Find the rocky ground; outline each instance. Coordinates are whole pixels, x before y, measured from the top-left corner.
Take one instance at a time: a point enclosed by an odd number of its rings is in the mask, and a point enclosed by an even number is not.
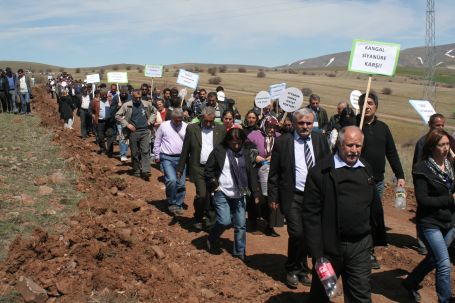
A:
[[[182,217],[174,218],[167,213],[161,173],[157,168],[153,168],[151,181],[147,182],[130,175],[130,163],[122,164],[118,159],[97,155],[93,137],[83,140],[79,137],[78,122],[73,130],[63,130],[63,123],[59,120],[55,101],[41,95],[35,100],[34,111],[42,118],[42,126],[54,133],[54,142],[61,147],[63,155],[79,175],[76,185],[77,190],[86,194],[86,198],[78,204],[79,214],[68,219],[68,228],[62,232],[49,234],[45,230],[37,229],[31,237],[18,237],[11,245],[8,257],[0,265],[0,287],[4,293],[14,290],[22,294],[18,301],[51,302],[308,302],[309,288],[302,286],[292,291],[284,285],[285,273],[283,267],[286,258],[287,236],[285,228],[277,228],[282,237],[276,238],[247,233],[247,253],[251,261],[246,264],[230,256],[233,232],[229,229],[222,237],[223,255],[211,255],[205,251],[206,234],[192,229],[192,200],[195,188],[189,182],[185,201],[190,207]],[[384,201],[385,213],[390,245],[386,248],[377,248],[376,253],[382,266],[380,270],[372,271],[373,302],[409,302],[407,294],[401,286],[401,280],[422,258],[415,250],[415,225],[411,222],[415,211],[415,201],[412,191],[408,191],[408,211],[398,210],[392,206],[392,191],[388,187]],[[436,302],[433,273],[425,279],[421,293],[425,302]],[[26,289],[35,286],[35,293],[31,293]],[[339,297],[336,302],[344,301]]]

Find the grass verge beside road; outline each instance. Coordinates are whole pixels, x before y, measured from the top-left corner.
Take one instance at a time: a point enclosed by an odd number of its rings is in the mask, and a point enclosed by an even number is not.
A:
[[[0,114],[0,128],[2,132],[0,136],[0,257],[1,261],[6,257],[10,243],[17,235],[26,236],[37,227],[43,228],[50,232],[58,232],[67,228],[65,224],[66,219],[76,212],[76,205],[83,198],[83,194],[76,191],[74,184],[78,176],[68,169],[64,159],[59,157],[59,148],[52,143],[52,134],[40,126],[40,118],[33,116],[22,116],[6,114]]]

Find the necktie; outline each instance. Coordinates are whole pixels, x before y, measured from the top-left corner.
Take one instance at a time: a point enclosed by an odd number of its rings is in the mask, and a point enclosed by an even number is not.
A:
[[[313,168],[314,164],[312,156],[310,149],[310,148],[307,142],[308,142],[309,138],[305,138],[307,139],[304,139],[304,147],[305,159],[308,171],[312,166]]]

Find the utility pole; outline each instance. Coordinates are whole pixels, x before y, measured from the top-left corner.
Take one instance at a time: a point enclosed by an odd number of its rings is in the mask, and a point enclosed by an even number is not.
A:
[[[426,9],[426,26],[425,49],[425,57],[424,61],[425,65],[424,84],[423,95],[423,100],[427,100],[431,102],[434,106],[436,102],[436,88],[434,79],[435,69],[435,58],[436,54],[435,43],[435,15],[434,0],[427,0]]]

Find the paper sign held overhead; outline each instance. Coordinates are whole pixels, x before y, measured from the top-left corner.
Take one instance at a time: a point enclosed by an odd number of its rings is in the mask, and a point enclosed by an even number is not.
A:
[[[285,89],[282,93],[279,99],[279,104],[282,109],[286,112],[293,112],[301,108],[301,106],[303,102],[303,95],[300,89],[294,87],[290,87],[290,88]]]
[[[348,70],[354,72],[392,76],[395,74],[396,68],[398,61],[400,49],[400,45],[399,44],[360,40],[354,40],[352,46],[350,58],[348,66]]]
[[[107,74],[108,82],[111,83],[128,83],[128,79],[127,72],[108,72]]]
[[[425,100],[408,100],[411,105],[416,111],[420,116],[426,124],[427,124],[430,118],[430,116],[436,113],[432,105],[429,101]]]
[[[272,100],[275,100],[280,98],[281,94],[286,88],[286,83],[279,83],[281,84],[276,84],[269,86],[269,92]]]
[[[350,102],[353,108],[357,110],[359,109],[359,105],[358,102],[359,98],[362,94],[361,91],[357,90],[353,90],[350,95]]]
[[[271,97],[268,91],[261,91],[256,95],[255,100],[255,104],[257,107],[262,109],[263,108],[267,107],[271,102]]]
[[[187,90],[186,88],[182,88],[179,92],[178,96],[182,99],[184,99],[187,95]]]
[[[183,69],[180,69],[177,79],[176,83],[193,89],[196,89],[198,84],[199,78],[199,74],[189,72]]]
[[[86,82],[90,84],[93,83],[97,83],[101,82],[100,79],[100,78],[99,74],[91,74],[86,76]]]
[[[163,71],[163,66],[161,65],[152,65],[146,64],[144,70],[144,75],[147,77],[153,77],[158,78],[162,77]]]

